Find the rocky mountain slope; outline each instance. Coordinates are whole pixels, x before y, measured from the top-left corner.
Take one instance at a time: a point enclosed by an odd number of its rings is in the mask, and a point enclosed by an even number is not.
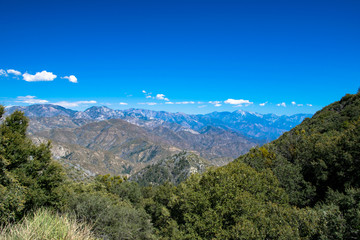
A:
[[[81,146],[94,151],[108,151],[123,159],[136,163],[141,162],[153,162],[180,151],[182,150],[166,144],[163,140],[140,127],[119,119],[112,119],[88,124],[81,127],[72,129],[68,128],[58,129],[53,129],[49,131],[43,131],[37,133],[34,135],[64,143],[80,145]]]
[[[131,162],[125,160],[108,151],[99,150],[95,151],[76,144],[68,144],[68,143],[53,141],[52,139],[52,152],[54,159],[60,162],[68,168],[73,168],[78,170],[84,174],[91,177],[100,174],[125,175],[129,175],[132,171],[136,172],[146,166],[145,164],[135,164]],[[44,138],[36,136],[32,136],[31,139],[36,144],[46,142],[49,140]]]
[[[162,184],[166,182],[170,182],[176,185],[188,178],[191,174],[204,172],[211,164],[206,160],[193,153],[186,152],[182,152],[166,158],[152,165],[146,167],[132,176],[129,180],[135,181],[144,186],[149,185],[158,185]]]

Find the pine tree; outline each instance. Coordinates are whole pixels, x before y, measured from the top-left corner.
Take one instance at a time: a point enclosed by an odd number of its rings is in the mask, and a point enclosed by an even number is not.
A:
[[[64,179],[62,168],[59,164],[52,161],[50,150],[51,146],[50,142],[37,146],[27,137],[26,132],[29,122],[28,118],[20,111],[16,111],[4,119],[4,107],[0,105],[0,118],[3,120],[0,126],[0,216],[0,222],[5,222],[19,219],[25,212],[41,206],[56,206],[60,201],[59,197],[55,189],[61,184]]]

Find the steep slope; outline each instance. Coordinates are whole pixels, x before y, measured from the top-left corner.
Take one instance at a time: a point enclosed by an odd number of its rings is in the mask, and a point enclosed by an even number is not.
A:
[[[51,144],[52,146],[51,151],[54,159],[62,163],[63,165],[80,170],[88,176],[94,176],[100,174],[127,175],[131,173],[137,171],[145,166],[145,165],[138,164],[136,165],[119,157],[112,153],[108,151],[94,151],[76,144],[69,144],[61,142],[52,141]],[[40,137],[31,136],[31,140],[36,144],[42,143],[48,140]]]
[[[76,118],[85,118],[97,120],[101,120],[114,119],[120,118],[124,115],[118,110],[114,110],[104,106],[98,107],[94,106],[87,109],[83,112],[80,112],[76,114]]]
[[[350,188],[360,188],[360,93],[352,95],[350,93],[343,97],[340,101],[333,103],[319,111],[310,119],[305,119],[305,121],[290,131],[284,134],[277,140],[260,148],[252,149],[248,154],[241,156],[238,160],[246,163],[258,170],[262,170],[270,167],[279,179],[283,187],[286,189],[292,203],[299,206],[312,206],[327,199],[331,191],[337,191],[344,194]]]
[[[84,125],[90,123],[94,122],[94,120],[90,119],[78,119],[63,115],[57,115],[59,116],[49,117],[30,117],[30,124],[27,132],[32,134],[37,132],[49,130],[53,129],[66,128],[76,128]]]
[[[85,125],[79,128],[71,129],[52,129],[54,130],[40,132],[35,135],[63,143],[76,144],[95,151],[102,150],[111,152],[119,157],[132,162],[153,162],[161,159],[167,156],[180,151],[180,149],[167,145],[156,136],[149,133],[142,128],[119,119],[111,119],[111,120],[96,122]]]
[[[230,129],[226,130],[222,128],[208,126],[197,131],[186,129],[179,129],[175,131],[163,126],[159,126],[151,130],[152,133],[160,137],[173,146],[185,150],[198,152],[201,156],[209,160],[216,165],[222,165],[233,159],[237,156],[246,153],[250,148],[262,143],[253,139],[249,139],[241,134]]]
[[[193,153],[186,152],[182,152],[166,158],[152,165],[146,167],[132,176],[131,176],[130,180],[138,182],[141,186],[152,185],[159,185],[164,183],[169,182],[176,185],[182,182],[188,178],[191,174],[196,173],[201,173],[203,172],[212,165],[204,159]]]

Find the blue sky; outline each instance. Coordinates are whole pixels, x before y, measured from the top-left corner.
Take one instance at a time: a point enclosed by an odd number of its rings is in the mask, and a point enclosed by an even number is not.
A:
[[[74,109],[83,109],[93,105],[106,105],[114,109],[141,108],[191,113],[205,113],[215,111],[234,111],[240,109],[257,112],[282,114],[313,113],[348,93],[356,93],[360,85],[360,1],[315,1],[265,1],[251,0],[223,1],[174,0],[162,1],[110,0],[92,1],[36,1],[0,0],[0,80],[1,88],[0,103],[6,105],[26,105],[34,103],[56,103]]]

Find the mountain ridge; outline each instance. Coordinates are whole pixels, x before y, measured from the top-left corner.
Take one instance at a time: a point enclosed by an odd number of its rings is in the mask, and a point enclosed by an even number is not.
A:
[[[295,114],[290,116],[271,114],[264,114],[249,112],[243,110],[239,110],[232,112],[214,112],[206,114],[188,114],[179,112],[174,113],[163,111],[155,111],[151,110],[130,108],[125,110],[116,110],[103,106],[92,106],[83,111],[77,111],[65,108],[60,106],[48,104],[37,104],[24,107],[22,106],[15,106],[7,108],[8,115],[16,110],[24,111],[26,116],[31,117],[56,117],[62,115],[76,119],[83,119],[97,121],[112,119],[122,119],[137,125],[149,125],[150,121],[154,126],[162,125],[165,122],[178,124],[183,127],[197,131],[202,128],[208,125],[230,128],[241,133],[246,136],[268,142],[275,139],[301,122],[306,118],[312,116],[312,114]]]

